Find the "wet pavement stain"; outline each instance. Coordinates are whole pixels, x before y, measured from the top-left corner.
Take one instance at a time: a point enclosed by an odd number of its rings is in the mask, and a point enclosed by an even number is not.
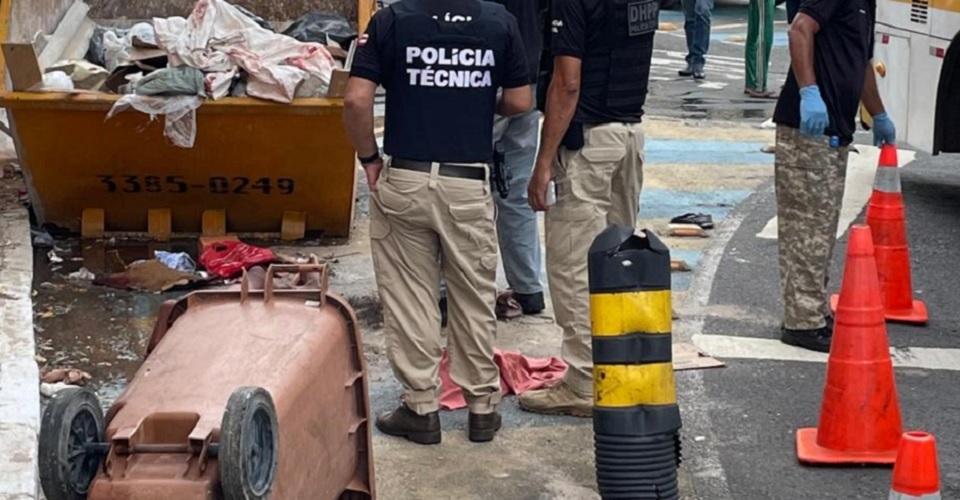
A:
[[[92,263],[83,261],[84,250],[89,255],[91,244],[72,239],[57,241],[54,248],[35,248],[34,307],[38,355],[46,359],[46,364],[52,368],[76,368],[93,375],[89,386],[98,392],[104,405],[109,405],[115,400],[139,367],[155,322],[157,310],[163,301],[181,297],[189,291],[177,291],[159,294],[121,290],[95,285],[90,281],[69,278],[70,274]],[[126,263],[149,258],[155,246],[138,243],[120,243],[114,246],[107,245],[105,250],[117,250]],[[165,244],[166,249],[196,253],[196,242]],[[99,275],[107,270],[94,266],[87,269]],[[64,262],[51,262],[51,251]]]

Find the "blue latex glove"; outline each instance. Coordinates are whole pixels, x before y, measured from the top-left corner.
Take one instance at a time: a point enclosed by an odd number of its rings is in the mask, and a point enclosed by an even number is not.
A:
[[[826,106],[821,96],[818,85],[811,85],[800,89],[801,103],[800,107],[801,121],[800,128],[803,133],[815,137],[821,137],[829,124],[829,118]]]
[[[894,145],[896,141],[896,130],[895,125],[886,112],[883,112],[873,117],[873,130],[875,146],[880,147],[886,144]]]

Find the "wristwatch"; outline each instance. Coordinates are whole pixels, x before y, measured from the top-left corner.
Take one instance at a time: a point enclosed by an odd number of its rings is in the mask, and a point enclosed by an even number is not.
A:
[[[358,153],[357,157],[360,164],[364,166],[377,161],[381,159],[381,156],[379,150],[376,150],[371,156],[367,157],[360,157]]]

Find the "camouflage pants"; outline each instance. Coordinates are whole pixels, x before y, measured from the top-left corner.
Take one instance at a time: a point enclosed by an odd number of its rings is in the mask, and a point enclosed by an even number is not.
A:
[[[825,324],[825,314],[829,313],[827,290],[830,264],[835,245],[846,175],[848,147],[830,148],[828,138],[814,138],[804,135],[797,129],[780,125],[777,129],[775,172],[779,235],[779,257],[781,288],[785,305],[784,326],[789,329],[804,330],[822,328]]]

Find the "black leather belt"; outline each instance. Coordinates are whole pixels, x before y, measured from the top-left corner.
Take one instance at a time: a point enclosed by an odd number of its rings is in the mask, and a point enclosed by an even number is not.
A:
[[[449,164],[441,163],[439,169],[438,176],[475,180],[486,180],[486,169],[480,166],[472,166]],[[430,173],[432,169],[432,163],[399,159],[393,159],[390,164],[390,168]]]

